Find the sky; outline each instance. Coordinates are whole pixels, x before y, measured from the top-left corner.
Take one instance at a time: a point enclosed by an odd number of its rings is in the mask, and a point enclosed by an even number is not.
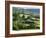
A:
[[[40,9],[35,9],[31,8],[29,9],[30,8],[23,10],[27,13],[28,10],[29,12],[28,13],[32,12],[32,13],[36,14],[40,14]],[[16,7],[13,7],[13,9],[14,13],[16,9],[20,9],[18,10],[23,9],[25,8]]]
[[[40,13],[40,9],[31,9],[29,10],[33,13],[35,13],[39,14]]]

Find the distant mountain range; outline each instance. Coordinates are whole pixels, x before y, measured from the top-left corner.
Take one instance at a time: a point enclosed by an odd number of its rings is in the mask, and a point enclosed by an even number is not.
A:
[[[36,15],[40,15],[40,9],[35,9],[29,8],[31,9],[26,9],[19,7],[13,7],[13,13],[17,12],[15,11],[22,13],[29,14],[33,13],[32,14]]]

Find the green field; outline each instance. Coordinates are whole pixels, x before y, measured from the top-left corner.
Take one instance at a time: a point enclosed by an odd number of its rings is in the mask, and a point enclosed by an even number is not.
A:
[[[24,12],[21,10],[18,11],[18,9],[16,10],[14,11],[16,12],[12,11],[14,12],[13,15],[13,21],[12,19],[13,23],[13,30],[23,30],[26,29],[24,30],[29,29],[40,29],[40,16],[36,15],[34,15],[31,11],[30,14],[28,14]],[[28,13],[29,13],[29,12],[28,11]]]

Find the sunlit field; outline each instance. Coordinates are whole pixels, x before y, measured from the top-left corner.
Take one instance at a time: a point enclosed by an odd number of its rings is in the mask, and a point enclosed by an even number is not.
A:
[[[13,11],[12,9],[13,13],[13,16],[12,14],[13,18],[12,20],[13,22],[12,26],[13,24],[13,30],[20,30],[33,29],[40,29],[40,13],[39,9],[33,9],[29,8],[31,9],[28,8],[26,9],[18,7],[13,7]]]

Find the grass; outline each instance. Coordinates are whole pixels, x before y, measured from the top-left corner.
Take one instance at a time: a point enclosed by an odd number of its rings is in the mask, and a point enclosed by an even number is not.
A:
[[[35,24],[35,21],[36,19],[31,19],[36,17],[29,16],[25,18],[25,16],[21,16],[20,18],[19,14],[16,14],[14,15],[15,18],[13,18],[13,30],[23,30],[23,29],[40,29],[40,20],[36,21],[36,24]],[[30,21],[27,21],[29,19]],[[38,18],[38,19],[40,19]],[[16,16],[15,15],[16,15]],[[32,21],[32,22],[31,21]],[[37,26],[37,27],[36,27]]]

